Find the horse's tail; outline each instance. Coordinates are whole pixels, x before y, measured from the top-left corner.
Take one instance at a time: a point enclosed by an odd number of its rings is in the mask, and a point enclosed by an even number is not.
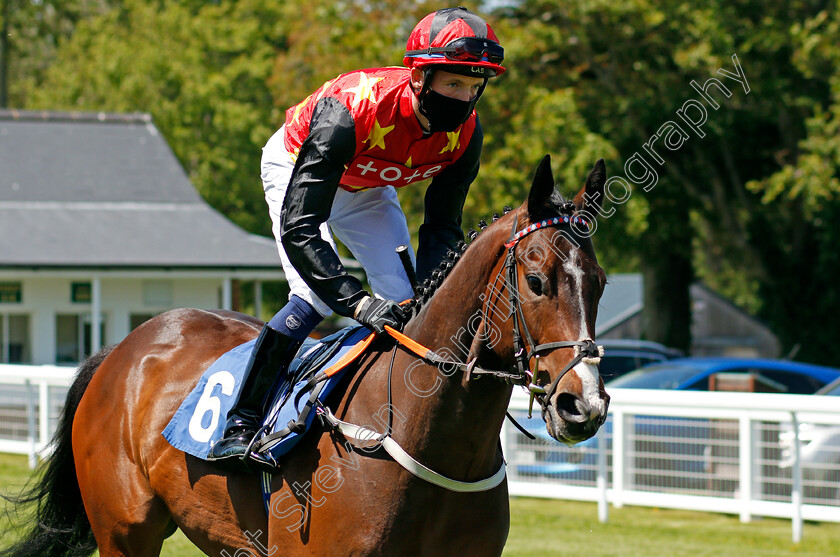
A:
[[[37,502],[29,531],[13,546],[0,551],[0,557],[53,557],[86,557],[92,554],[97,547],[89,521],[85,512],[77,479],[71,440],[74,417],[81,399],[95,372],[113,347],[106,347],[87,359],[80,367],[67,395],[65,405],[53,441],[53,452],[45,464],[40,480],[18,496],[1,496],[16,506],[16,510],[27,509],[29,505]]]

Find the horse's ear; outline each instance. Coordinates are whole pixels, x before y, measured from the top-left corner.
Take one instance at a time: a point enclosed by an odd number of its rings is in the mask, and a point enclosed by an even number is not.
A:
[[[542,213],[546,208],[550,206],[550,200],[555,189],[553,176],[550,164],[550,155],[547,154],[538,165],[527,202],[528,206],[528,211],[532,221],[539,220],[536,216]]]
[[[606,167],[603,159],[599,159],[595,164],[587,177],[585,185],[574,198],[574,203],[578,211],[584,211],[590,215],[594,215],[600,210],[604,195],[604,190],[606,179]]]

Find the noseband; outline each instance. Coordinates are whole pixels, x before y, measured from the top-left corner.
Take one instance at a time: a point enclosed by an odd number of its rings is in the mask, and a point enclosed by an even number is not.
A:
[[[520,240],[531,233],[543,228],[564,225],[580,225],[588,229],[588,224],[582,217],[566,215],[544,220],[533,224],[516,233],[518,217],[514,220],[510,240],[504,244],[507,249],[505,264],[505,275],[506,285],[509,295],[511,316],[513,321],[513,341],[514,355],[518,377],[518,383],[526,387],[530,393],[529,412],[530,417],[535,397],[544,411],[562,378],[580,362],[598,364],[604,348],[597,346],[591,338],[580,341],[559,341],[536,344],[528,329],[519,295],[517,265],[515,250]],[[537,383],[540,355],[559,348],[574,348],[575,356],[554,379],[547,388]],[[535,358],[534,370],[530,371],[530,361]],[[526,351],[527,346],[532,347]]]

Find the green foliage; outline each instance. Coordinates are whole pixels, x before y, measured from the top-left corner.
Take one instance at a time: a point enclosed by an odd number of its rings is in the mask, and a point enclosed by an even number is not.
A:
[[[7,35],[0,38],[0,52],[6,50],[8,63],[7,74],[9,81],[7,94],[9,107],[25,107],[29,93],[41,86],[46,72],[57,53],[72,36],[77,24],[85,18],[93,17],[108,10],[113,3],[107,0],[0,0],[0,20],[7,31]],[[0,57],[0,65],[5,60]],[[6,13],[6,22],[2,20]]]
[[[573,91],[578,110],[590,131],[608,140],[621,158],[606,163],[612,175],[626,176],[624,165],[635,153],[644,156],[658,174],[657,187],[646,193],[634,184],[630,202],[615,208],[628,216],[610,218],[607,226],[626,236],[619,253],[632,252],[654,289],[646,295],[646,311],[653,320],[666,321],[654,330],[668,332],[689,327],[688,312],[674,312],[675,304],[688,304],[688,297],[680,294],[695,275],[723,293],[760,313],[781,336],[786,350],[801,340],[812,348],[801,353],[807,359],[837,364],[840,359],[829,349],[832,333],[819,332],[801,312],[790,318],[791,292],[809,297],[805,307],[821,303],[835,289],[818,278],[836,273],[832,257],[814,258],[819,267],[801,264],[819,235],[832,234],[824,218],[819,234],[810,219],[817,209],[836,203],[836,123],[830,86],[837,67],[836,9],[814,2],[708,2],[696,6],[679,2],[639,0],[621,3],[557,0],[519,3],[507,11],[508,32],[529,39],[515,42],[517,59],[509,62],[525,83]],[[657,145],[664,162],[656,165],[643,147],[665,121],[678,121],[676,112],[687,100],[701,97],[691,86],[692,79],[701,86],[711,77],[721,80],[732,95],[727,98],[716,90],[711,93],[721,105],[717,111],[708,106],[703,139],[693,133],[680,149],[670,152]],[[719,67],[733,72],[732,54],[737,55],[751,87],[749,92],[717,71]],[[621,238],[609,238],[612,245],[621,245]],[[791,283],[810,285],[804,292]]]
[[[627,177],[625,165],[634,155],[644,158],[657,174],[657,186],[648,192],[632,182],[629,201],[612,205],[615,214],[600,220],[596,239],[602,265],[610,272],[643,270],[656,288],[645,302],[652,323],[648,336],[689,329],[687,286],[696,277],[766,319],[788,349],[802,341],[801,358],[838,365],[834,334],[803,308],[820,308],[828,317],[839,311],[838,288],[830,279],[840,271],[836,252],[840,149],[840,17],[837,2],[721,0],[695,4],[674,1],[526,0],[488,4],[484,12],[505,45],[507,73],[491,81],[478,107],[486,137],[481,172],[467,199],[464,227],[522,200],[537,162],[549,152],[556,177],[567,197],[577,191],[597,158],[605,158],[610,176]],[[413,25],[425,14],[447,5],[441,2],[296,0],[267,3],[258,0],[60,1],[5,0],[10,7],[12,104],[22,108],[150,112],[199,191],[216,208],[252,233],[271,234],[258,176],[260,148],[284,120],[285,111],[337,74],[364,67],[401,64],[405,41]],[[665,122],[681,122],[676,113],[687,100],[701,98],[690,82],[702,85],[712,78],[720,79],[732,96],[711,90],[719,109],[708,108],[703,139],[693,132],[678,149],[667,150],[660,139],[654,148],[664,162],[655,161],[644,147]],[[424,187],[414,186],[399,193],[412,231],[423,221]],[[749,81],[750,93],[717,70],[732,70],[735,53]]]
[[[274,4],[250,0],[214,4],[171,2],[152,3],[136,0],[128,0],[119,7],[79,23],[71,40],[60,52],[45,79],[46,85],[30,92],[28,108],[78,110],[149,111],[201,194],[215,207],[246,229],[270,235],[270,225],[263,204],[259,176],[260,148],[273,131],[271,97],[267,83],[272,68],[278,42],[284,38],[282,9]]]

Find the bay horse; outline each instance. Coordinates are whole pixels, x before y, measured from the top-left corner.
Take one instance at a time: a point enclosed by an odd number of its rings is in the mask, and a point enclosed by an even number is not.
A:
[[[165,312],[141,325],[116,346],[102,351],[83,363],[69,391],[52,452],[39,482],[16,502],[37,502],[38,519],[27,536],[4,555],[90,555],[97,547],[102,557],[159,555],[164,539],[178,528],[205,554],[219,556],[337,556],[341,555],[486,556],[501,555],[509,529],[507,480],[477,492],[446,489],[415,475],[382,451],[378,439],[368,443],[351,442],[342,432],[318,421],[271,477],[269,513],[262,503],[260,474],[224,470],[173,448],[160,434],[207,367],[228,350],[255,337],[264,323],[236,312],[183,309]],[[539,165],[526,203],[498,218],[449,256],[410,305],[413,316],[404,329],[405,336],[435,352],[426,359],[387,336],[379,336],[351,368],[327,401],[330,416],[389,435],[407,454],[437,475],[462,483],[483,482],[505,470],[499,437],[514,382],[530,387],[540,405],[549,435],[569,445],[590,438],[605,420],[609,399],[599,374],[592,340],[597,306],[606,281],[585,226],[598,209],[605,182],[605,164],[599,159],[574,201],[566,201],[555,189],[548,155]]]

